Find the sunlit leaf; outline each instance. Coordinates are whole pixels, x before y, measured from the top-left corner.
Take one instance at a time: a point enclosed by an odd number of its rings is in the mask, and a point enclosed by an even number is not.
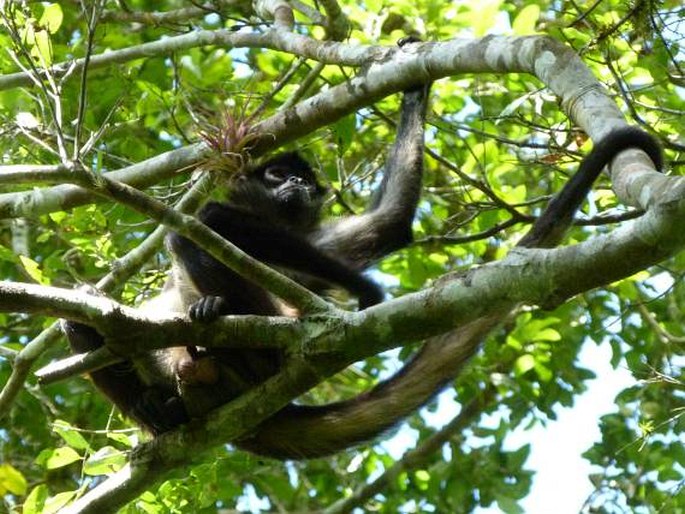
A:
[[[8,493],[15,495],[22,496],[27,492],[28,485],[26,479],[21,472],[8,463],[2,463],[0,466],[0,494],[4,495]]]
[[[61,420],[56,420],[53,425],[53,430],[66,442],[68,446],[77,450],[85,450],[89,449],[90,445],[76,428]]]
[[[39,20],[39,24],[44,27],[52,34],[56,33],[59,29],[63,20],[63,14],[61,5],[56,3],[46,4],[44,8],[43,14]]]
[[[44,276],[39,264],[35,261],[28,257],[21,255],[20,254],[19,259],[25,270],[28,275],[34,280],[39,283],[46,283]]]
[[[536,27],[541,11],[539,5],[535,4],[531,4],[526,6],[517,13],[512,23],[512,27],[514,35],[531,35],[536,33]]]
[[[42,514],[44,511],[45,504],[49,496],[49,492],[47,486],[43,484],[40,484],[32,489],[24,502],[22,509],[23,514]]]
[[[81,460],[81,456],[72,448],[68,447],[62,447],[49,450],[43,450],[36,459],[37,463],[43,466],[47,469],[57,469],[68,465],[74,462]]]
[[[517,359],[514,365],[514,370],[517,375],[523,375],[528,371],[534,368],[536,362],[534,356],[528,354],[524,354]]]
[[[110,446],[106,446],[101,448],[95,453],[89,456],[84,463],[84,473],[91,475],[107,475],[117,471],[126,464],[127,458],[127,454]]]

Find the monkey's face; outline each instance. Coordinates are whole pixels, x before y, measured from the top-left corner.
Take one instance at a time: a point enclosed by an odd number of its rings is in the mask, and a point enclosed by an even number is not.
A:
[[[316,183],[290,170],[278,170],[274,169],[259,175],[252,174],[239,176],[234,179],[230,194],[230,202],[245,210],[279,225],[303,229],[315,224],[319,218],[325,190]]]
[[[323,199],[324,190],[317,182],[312,172],[308,170],[293,169],[279,166],[270,166],[265,169],[262,179],[262,183],[280,219],[289,225],[303,227],[307,226],[315,222],[318,218]]]
[[[267,190],[275,203],[280,204],[291,209],[305,208],[314,201],[318,193],[318,185],[311,173],[305,173],[295,170],[279,166],[270,166],[265,169],[263,177],[263,182]]]
[[[308,163],[296,153],[287,153],[280,155],[253,169],[235,176],[230,187],[230,202],[246,210],[280,225],[301,229],[306,229],[318,221],[326,189],[318,183],[316,176]]]

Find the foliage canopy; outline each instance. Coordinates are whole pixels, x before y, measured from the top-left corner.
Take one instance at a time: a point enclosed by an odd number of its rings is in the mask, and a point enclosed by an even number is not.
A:
[[[385,512],[469,512],[495,504],[503,512],[522,512],[521,501],[529,493],[533,474],[525,465],[531,447],[511,448],[506,437],[517,427],[534,428],[555,419],[597,376],[578,357],[583,345],[610,345],[613,367],[627,367],[637,381],[616,397],[617,408],[600,419],[601,439],[583,455],[595,466],[592,493],[583,509],[589,512],[685,512],[683,321],[685,253],[666,262],[599,290],[590,291],[550,311],[528,309],[493,333],[445,394],[402,424],[400,434],[416,439],[417,452],[394,468],[397,444],[372,443],[329,459],[292,463],[268,461],[224,447],[128,504],[122,512],[217,512],[218,507],[291,512],[324,509],[365,484],[382,477],[367,503],[351,504]],[[257,17],[250,2],[230,0],[201,3],[131,0],[124,2],[10,2],[2,4],[0,71],[1,164],[58,164],[76,157],[97,172],[116,170],[194,143],[225,122],[226,113],[263,119],[315,93],[344,82],[359,70],[256,46],[229,48],[209,41],[99,64],[94,58],[87,74],[66,68],[37,84],[1,82],[6,78],[82,58],[171,41],[174,37],[227,28],[246,34],[264,32],[270,24]],[[433,86],[423,198],[415,223],[415,243],[378,264],[377,270],[393,297],[417,291],[449,271],[465,270],[504,257],[554,192],[559,191],[591,144],[569,121],[550,92],[528,74],[463,75],[439,81]],[[672,173],[678,174],[684,146],[682,11],[678,1],[574,3],[518,0],[475,2],[376,0],[363,2],[326,2],[295,3],[296,32],[316,39],[343,39],[351,45],[391,45],[408,32],[417,31],[425,41],[496,34],[548,34],[572,47],[612,93],[627,118],[652,130],[663,140]],[[8,511],[55,513],[80,491],[120,467],[141,436],[82,378],[39,387],[30,374],[23,391],[2,407],[0,487]],[[91,201],[67,210],[57,204],[37,215],[0,221],[0,275],[5,280],[66,287],[96,282],[149,236],[158,224],[121,205]],[[358,211],[368,202],[394,134],[398,97],[394,94],[290,143],[315,163],[323,180],[331,186],[330,217]],[[305,401],[326,402],[356,394],[394,371],[414,347],[365,360],[310,392]],[[7,384],[21,351],[55,320],[4,311],[0,315],[0,384]],[[566,244],[583,241],[639,214],[618,204],[606,181],[597,185]],[[109,291],[133,306],[160,288],[169,259],[160,249],[128,280]],[[139,187],[170,205],[188,189],[190,170],[147,178]],[[64,344],[58,338],[40,354],[39,365],[65,355]],[[11,193],[42,184],[1,180],[2,192]],[[441,433],[430,420],[438,407],[445,421],[455,418]],[[448,434],[447,441],[427,451],[435,433]]]

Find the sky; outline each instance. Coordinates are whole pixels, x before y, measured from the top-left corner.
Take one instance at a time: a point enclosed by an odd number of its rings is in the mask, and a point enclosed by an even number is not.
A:
[[[531,444],[531,453],[525,464],[526,468],[535,472],[530,493],[520,504],[526,514],[578,514],[593,488],[588,478],[593,466],[581,456],[594,443],[600,441],[599,421],[601,416],[617,411],[613,400],[620,391],[635,384],[636,380],[626,368],[613,369],[610,364],[611,358],[611,346],[605,343],[599,345],[588,339],[584,344],[579,356],[580,365],[595,372],[596,378],[587,382],[588,389],[584,394],[577,396],[573,407],[554,409],[558,416],[557,420],[548,422],[545,426],[538,425],[528,430],[520,428],[507,435],[504,450],[515,450],[527,444]],[[459,411],[459,407],[453,400],[453,395],[449,391],[439,396],[437,410],[430,412],[423,408],[421,415],[429,426],[440,427],[450,421]],[[393,458],[400,459],[406,450],[416,445],[416,434],[405,425],[395,436],[380,444]],[[478,508],[474,514],[501,514],[501,510],[494,504],[491,508]],[[493,416],[489,423],[486,419],[484,423],[495,428],[499,423],[499,417]]]
[[[636,380],[627,369],[620,367],[615,370],[610,366],[611,350],[609,343],[597,345],[591,341],[586,341],[580,355],[581,365],[594,371],[597,378],[588,382],[588,391],[577,397],[573,407],[557,409],[558,419],[544,427],[539,426],[527,431],[519,429],[511,433],[506,440],[512,449],[531,443],[531,453],[526,466],[535,471],[531,493],[521,504],[526,514],[577,514],[593,489],[588,477],[593,467],[581,456],[595,442],[600,442],[599,419],[602,415],[617,411],[613,400],[621,390],[635,384]],[[482,510],[478,514],[501,512],[497,510]]]

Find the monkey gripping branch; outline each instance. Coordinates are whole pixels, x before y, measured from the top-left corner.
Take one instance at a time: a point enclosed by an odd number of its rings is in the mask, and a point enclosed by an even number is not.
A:
[[[143,170],[155,178],[183,162],[195,162],[207,156],[209,150],[199,143],[99,177],[80,165],[65,162],[45,174],[75,185],[1,195],[0,212],[4,217],[50,212],[92,201],[94,195],[129,206],[173,230],[172,247],[199,291],[193,299],[191,315],[199,324],[183,318],[185,311],[171,310],[165,318],[135,311],[106,299],[47,287],[0,283],[0,309],[61,316],[99,330],[86,333],[73,326],[72,344],[98,355],[100,369],[90,369],[94,377],[122,358],[145,359],[175,336],[186,342],[173,374],[187,374],[202,384],[201,352],[224,347],[257,368],[258,384],[245,387],[241,380],[230,382],[234,398],[188,423],[173,394],[161,397],[168,411],[162,418],[123,402],[124,410],[159,436],[133,450],[130,464],[68,507],[64,512],[97,512],[125,504],[172,469],[192,462],[214,445],[235,441],[257,452],[286,457],[323,455],[332,449],[372,437],[424,403],[459,372],[484,336],[521,304],[554,305],[574,295],[632,274],[678,253],[685,244],[685,235],[676,228],[685,216],[683,180],[658,174],[661,156],[650,140],[621,129],[626,125],[622,115],[578,57],[560,43],[545,37],[506,38],[502,37],[407,45],[401,49],[358,48],[336,43],[321,43],[300,35],[275,31],[262,34],[258,44],[326,62],[368,65],[361,74],[257,124],[254,156],[293,140],[396,91],[404,91],[403,116],[385,173],[378,203],[364,213],[322,229],[298,218],[285,221],[308,233],[305,244],[270,226],[283,211],[244,215],[247,198],[220,206],[209,204],[200,211],[200,221],[177,212],[132,187],[147,185],[133,170]],[[558,95],[567,114],[599,144],[586,161],[590,180],[572,186],[586,192],[605,163],[612,160],[612,184],[623,203],[646,209],[646,214],[628,226],[577,245],[556,249],[539,249],[557,243],[560,235],[539,224],[507,258],[455,276],[447,276],[428,289],[380,304],[375,286],[358,273],[377,258],[408,242],[406,228],[416,207],[423,155],[423,121],[428,83],[449,75],[484,72],[533,74]],[[404,371],[360,400],[314,411],[296,409],[288,403],[313,386],[357,359],[424,338],[424,348]],[[240,228],[229,223],[243,212],[241,222],[296,251],[306,252],[321,269],[313,275],[345,287],[367,310],[351,313],[335,308],[295,282],[242,254]],[[316,197],[317,184],[306,164],[270,160],[243,180],[259,180],[262,195],[282,187],[296,195],[293,184]],[[333,434],[308,452],[282,444],[287,435]],[[567,200],[562,192],[549,207],[566,224],[577,207],[577,193]],[[237,286],[247,292],[251,303],[236,308],[217,293]],[[269,291],[300,310],[301,321],[286,316],[262,293]],[[270,263],[298,270],[299,262],[284,262],[258,245],[248,254]],[[276,357],[262,366],[246,347],[258,339]],[[255,45],[242,35],[221,34],[221,41],[228,46]],[[338,262],[334,253],[342,247],[351,254],[369,248],[357,261]],[[92,362],[62,366],[59,377],[84,371]],[[150,384],[135,374],[125,377],[145,394]],[[217,43],[204,33],[191,44]],[[135,343],[121,338],[121,334],[138,334]],[[211,327],[203,324],[230,313]],[[380,411],[393,411],[391,419],[379,415]],[[400,224],[386,224],[399,214]],[[226,268],[234,271],[226,283]],[[211,283],[198,285],[206,275]]]

